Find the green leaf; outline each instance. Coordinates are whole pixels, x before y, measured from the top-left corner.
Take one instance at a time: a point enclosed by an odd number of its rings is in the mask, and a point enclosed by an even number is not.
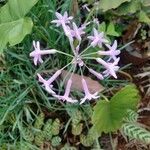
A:
[[[150,6],[150,0],[141,0],[141,1],[143,5],[143,6],[148,7],[146,6]]]
[[[27,34],[29,34],[32,30],[32,28],[33,24],[31,19],[27,17],[27,18],[20,19],[16,21],[13,22],[0,24],[0,35],[3,35],[1,36],[0,37],[0,54],[5,47],[6,47],[7,43],[9,43],[11,47],[12,46],[13,46],[21,42]]]
[[[115,26],[116,26],[118,25],[114,25],[111,21],[109,24],[107,24],[104,22],[103,22],[99,25],[98,30],[99,32],[103,32],[107,35],[105,35],[106,37],[105,38],[109,39],[107,40],[111,42],[111,40],[106,36],[108,35],[112,36],[116,36],[117,37],[121,35],[121,31],[118,30],[118,32],[115,28]],[[117,27],[118,29],[120,28],[118,27]]]
[[[4,6],[0,8],[0,24],[3,23],[14,21],[24,17],[30,10],[38,1],[39,0],[9,0]]]
[[[127,112],[128,109],[135,110],[137,105],[140,98],[138,91],[134,85],[129,85],[127,86],[118,92],[112,97],[110,101],[106,101],[102,100],[98,102],[94,108],[94,112],[92,118],[93,127],[92,128],[93,132],[95,132],[100,135],[102,132],[109,133],[107,132],[112,132],[117,130],[121,127],[123,120],[124,117],[126,116]]]
[[[138,125],[139,124],[133,123],[126,123],[122,125],[121,130],[124,135],[129,137],[131,139],[135,139],[142,142],[146,144],[150,144],[150,132],[143,128]]]
[[[145,12],[141,10],[139,14],[139,21],[142,22],[150,24],[148,23],[150,23],[150,19]]]
[[[127,2],[123,3],[120,7],[118,7],[116,11],[118,13],[116,14],[122,15],[126,15],[130,13],[132,14],[137,12],[137,11],[141,9],[141,1],[139,0],[131,0],[131,2]]]
[[[107,23],[103,22],[99,25],[98,30],[101,32],[106,32],[106,24]]]
[[[110,22],[107,28],[107,32],[106,30],[107,35],[119,37],[117,36],[121,36],[120,35],[115,29],[115,25],[111,22]]]
[[[124,119],[125,122],[133,122],[131,123],[137,122],[138,117],[138,113],[134,111],[129,109],[128,111],[127,109],[127,114],[125,118]]]
[[[111,3],[110,0],[101,0],[100,3],[100,10],[101,8],[104,12],[111,9],[114,9],[121,5],[122,3],[132,1],[130,0],[113,0]]]
[[[37,2],[39,0],[9,0],[4,6],[0,8],[0,36],[1,34],[0,41],[0,53],[2,53],[4,48],[5,48],[8,42],[10,46],[11,46],[15,45],[21,42],[27,34],[29,34],[32,30],[32,28],[33,24],[31,19],[25,16],[29,11]]]

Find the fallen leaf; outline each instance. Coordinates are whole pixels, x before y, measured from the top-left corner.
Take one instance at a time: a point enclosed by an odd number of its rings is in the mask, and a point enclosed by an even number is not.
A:
[[[91,93],[100,92],[104,90],[105,89],[99,82],[92,79],[90,77],[84,76],[84,80],[85,79],[88,86],[89,90]],[[72,79],[72,85],[71,90],[75,90],[83,92],[81,80],[82,80],[82,77],[81,76],[77,74],[73,74]],[[64,79],[68,73],[68,71],[64,70],[63,69],[61,76],[62,79]],[[71,73],[69,73],[68,78],[70,77]],[[66,79],[65,84],[66,86],[67,81]]]
[[[136,21],[138,20],[135,20],[131,22],[127,27],[124,35],[123,36],[123,42],[126,43],[129,41],[130,41],[135,38],[135,37],[141,26],[142,25],[138,22]]]
[[[147,49],[147,51],[145,51],[144,56],[146,57],[150,57],[150,41],[146,41],[144,45],[144,49]]]

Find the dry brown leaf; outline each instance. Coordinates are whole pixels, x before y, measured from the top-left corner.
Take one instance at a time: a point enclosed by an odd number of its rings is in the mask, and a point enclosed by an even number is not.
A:
[[[125,34],[123,34],[123,42],[126,43],[129,41],[130,41],[134,38],[135,38],[136,35],[141,26],[141,24],[136,20],[135,20],[131,22],[127,27]]]
[[[89,90],[91,93],[100,92],[104,90],[105,89],[99,82],[92,79],[90,77],[84,76],[84,80],[85,79],[88,86]],[[81,76],[77,74],[73,74],[72,79],[72,85],[71,90],[75,90],[83,92],[81,80],[82,78]],[[61,76],[62,79],[64,79],[68,73],[68,71],[63,70]],[[65,84],[66,86],[67,81],[66,79]],[[71,75],[69,72],[68,79],[70,75]]]
[[[146,57],[149,57],[150,59],[150,41],[146,41],[144,45],[144,48],[148,50],[144,53],[145,58]]]

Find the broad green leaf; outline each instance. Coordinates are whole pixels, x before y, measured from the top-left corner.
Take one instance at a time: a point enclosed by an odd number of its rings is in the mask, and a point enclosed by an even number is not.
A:
[[[121,6],[117,8],[116,12],[118,13],[116,14],[122,15],[126,15],[130,13],[132,14],[137,12],[137,11],[141,9],[141,1],[139,0],[131,0],[130,2],[126,2],[121,5]]]
[[[138,91],[134,85],[129,85],[127,86],[118,92],[112,97],[110,101],[108,101],[102,100],[98,102],[94,108],[94,112],[92,118],[92,122],[93,126],[92,128],[93,132],[97,132],[99,135],[103,132],[108,133],[108,132],[112,132],[117,130],[121,127],[123,120],[124,117],[126,116],[127,112],[128,109],[135,110],[139,101],[140,97],[138,93]]]
[[[102,22],[99,26],[98,30],[101,32],[106,32],[106,23],[104,22]]]
[[[99,7],[100,5],[100,10],[101,8],[104,12],[111,9],[114,9],[121,5],[122,3],[132,1],[130,0],[112,0],[114,1],[106,0],[101,0],[100,3]]]
[[[121,35],[119,33],[121,32],[118,33],[115,28],[115,26],[111,21],[110,23],[106,25],[106,24],[107,23],[103,22],[99,25],[98,30],[100,32],[104,32],[106,35],[106,39],[107,37],[108,41],[112,42],[111,41],[108,37],[107,35],[112,36],[116,36],[117,37]]]
[[[0,8],[0,24],[3,23],[14,21],[24,17],[37,2],[39,0],[9,0],[4,6]]]
[[[139,14],[139,21],[142,22],[150,24],[150,19],[145,12],[141,10]]]
[[[107,35],[107,26],[105,22],[103,22],[99,25],[98,30],[100,32],[104,32],[105,33],[105,37],[109,42],[110,44],[111,42],[111,41],[109,37]]]
[[[4,48],[5,48],[8,42],[10,46],[11,46],[15,45],[19,43],[23,40],[25,36],[31,32],[33,24],[31,19],[25,16],[29,11],[37,2],[39,0],[9,0],[4,6],[0,8],[0,36],[1,34],[0,41],[0,53],[2,53]]]
[[[115,25],[111,22],[110,22],[107,28],[107,32],[106,30],[107,35],[119,37],[117,36],[121,36],[119,34],[115,29]]]
[[[4,47],[5,49],[6,44],[9,43],[11,47],[12,46],[15,45],[21,42],[25,36],[26,35],[30,33],[32,29],[33,24],[31,19],[27,17],[27,18],[20,19],[16,21],[13,22],[0,24],[0,35],[3,35],[1,36],[0,37],[0,45],[1,51]]]

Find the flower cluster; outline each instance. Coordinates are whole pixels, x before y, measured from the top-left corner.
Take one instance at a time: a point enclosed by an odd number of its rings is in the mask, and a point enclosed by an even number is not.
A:
[[[84,78],[82,68],[85,67],[89,70],[89,72],[99,79],[99,80],[103,80],[104,78],[108,76],[112,76],[115,78],[117,78],[116,72],[119,68],[118,63],[120,58],[116,56],[120,55],[120,50],[117,50],[117,41],[115,40],[113,44],[109,46],[109,42],[105,37],[105,36],[103,32],[99,32],[95,27],[93,30],[93,35],[87,36],[87,38],[89,42],[88,46],[84,50],[80,51],[81,43],[84,35],[84,38],[86,33],[85,31],[87,24],[82,24],[84,25],[79,26],[74,22],[73,21],[73,17],[68,15],[66,11],[63,16],[60,13],[56,12],[56,15],[57,19],[52,21],[53,24],[56,24],[57,27],[62,27],[63,30],[69,41],[71,49],[73,53],[74,54],[69,54],[55,49],[43,50],[40,49],[40,43],[38,42],[33,41],[34,51],[30,53],[30,56],[33,57],[34,63],[36,65],[43,62],[42,57],[44,55],[59,53],[67,56],[72,58],[71,62],[64,67],[55,72],[48,80],[44,79],[40,74],[37,74],[39,81],[48,93],[53,95],[56,98],[60,100],[72,103],[74,103],[78,102],[77,100],[72,98],[70,95],[72,83],[72,76],[77,67],[79,67],[81,72],[82,80],[82,85],[85,97],[81,98],[80,104],[84,103],[87,100],[97,99],[99,97],[98,92],[94,93],[90,93],[88,86],[85,79]],[[64,95],[55,94],[57,93],[53,90],[53,83],[58,77],[63,72],[61,71],[70,65],[74,66],[73,67],[73,70],[70,77],[67,82],[65,91]],[[103,66],[104,70],[100,73],[91,68],[86,65],[86,59],[91,59],[95,60],[99,64]],[[95,52],[91,53],[86,53],[90,48],[95,48],[100,49]],[[76,46],[74,43],[75,40],[79,42]],[[107,56],[105,60],[102,60],[103,56]],[[104,46],[106,50],[101,50]]]

